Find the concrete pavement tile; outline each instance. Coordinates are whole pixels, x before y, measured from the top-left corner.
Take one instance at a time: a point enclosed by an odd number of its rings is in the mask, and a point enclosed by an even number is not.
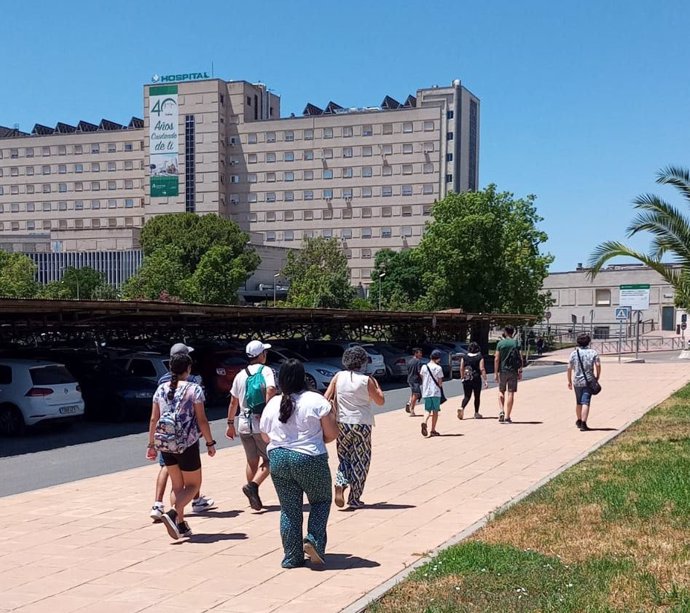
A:
[[[43,600],[15,609],[16,613],[44,613],[48,610],[52,613],[71,613],[75,611],[82,610],[86,607],[95,604],[91,599],[87,598],[76,597],[69,595],[59,595],[51,598],[49,603]]]

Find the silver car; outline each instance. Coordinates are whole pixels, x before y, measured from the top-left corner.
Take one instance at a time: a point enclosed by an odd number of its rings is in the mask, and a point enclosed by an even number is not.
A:
[[[267,352],[267,363],[274,371],[278,377],[282,363],[289,359],[296,359],[303,363],[305,371],[305,377],[309,385],[313,390],[321,392],[325,391],[332,379],[340,370],[332,365],[321,362],[310,360],[298,353],[287,348],[278,346],[279,347],[272,347]]]

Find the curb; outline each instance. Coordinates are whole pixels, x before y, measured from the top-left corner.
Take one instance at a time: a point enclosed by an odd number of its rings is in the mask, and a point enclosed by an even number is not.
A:
[[[594,452],[622,434],[634,423],[643,417],[661,403],[655,403],[645,409],[641,417],[628,421],[616,431],[606,436],[595,444],[588,450],[561,466],[545,477],[466,528],[435,548],[401,571],[341,610],[341,613],[362,613],[369,605],[378,600],[415,570],[426,563],[443,550],[455,545],[471,536],[482,528],[490,521],[522,500],[552,480],[566,470],[577,464]],[[686,384],[673,388],[667,399],[678,391]]]

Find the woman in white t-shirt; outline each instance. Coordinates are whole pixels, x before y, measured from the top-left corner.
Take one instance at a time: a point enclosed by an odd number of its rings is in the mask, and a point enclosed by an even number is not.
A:
[[[281,506],[280,530],[284,551],[283,568],[296,568],[304,565],[305,553],[313,564],[323,564],[327,538],[326,530],[332,498],[331,493],[331,481],[326,444],[336,439],[338,433],[334,413],[329,402],[317,393],[309,391],[302,363],[296,360],[286,360],[280,369],[279,384],[282,394],[271,399],[263,411],[260,422],[260,430],[267,446],[272,478]],[[303,539],[302,526],[303,522],[302,513],[303,498],[305,493],[310,504],[307,536]]]
[[[335,401],[337,409],[338,430],[337,449],[339,464],[336,475],[335,494],[335,504],[339,507],[345,506],[344,491],[349,486],[348,506],[353,509],[365,506],[361,499],[371,462],[371,440],[374,423],[374,413],[371,405],[372,401],[379,406],[384,404],[384,395],[378,383],[374,378],[362,373],[370,358],[362,346],[353,346],[344,352],[342,362],[345,370],[337,374],[331,382],[325,394],[326,399]]]

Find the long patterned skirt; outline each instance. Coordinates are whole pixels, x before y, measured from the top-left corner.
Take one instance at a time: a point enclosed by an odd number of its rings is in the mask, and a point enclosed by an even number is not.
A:
[[[371,462],[371,441],[372,425],[338,423],[339,433],[337,440],[337,451],[339,463],[335,482],[336,486],[349,487],[348,505],[354,507],[362,505],[360,498],[364,488]]]

